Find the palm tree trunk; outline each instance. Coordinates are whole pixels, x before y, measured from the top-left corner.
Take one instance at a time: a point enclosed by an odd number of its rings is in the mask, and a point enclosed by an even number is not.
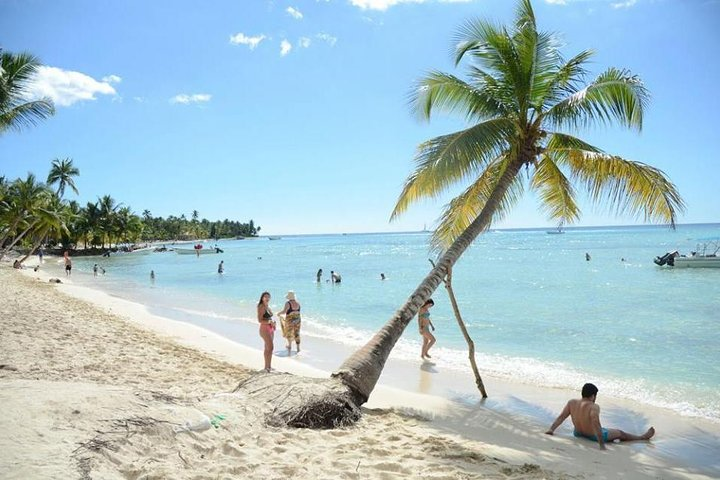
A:
[[[8,229],[0,241],[0,248],[13,232],[14,232],[22,217],[20,214],[14,221],[12,225]],[[6,249],[3,248],[0,252],[0,260],[2,260],[9,249],[9,247]]]
[[[348,357],[332,377],[337,378],[348,387],[358,405],[365,403],[376,384],[392,349],[420,307],[432,294],[457,260],[476,238],[489,227],[496,209],[527,159],[532,158],[531,153],[521,150],[521,154],[506,168],[479,215],[455,241],[440,258],[438,262],[404,304],[382,328],[361,348]]]
[[[463,335],[468,345],[468,354],[471,367],[475,377],[476,385],[484,399],[488,397],[475,360],[475,349],[473,340],[470,337],[460,313],[459,307],[456,300],[452,287],[452,269],[449,269],[447,276],[444,282],[449,295],[452,307],[457,321]]]
[[[0,256],[0,261],[4,257],[6,253],[10,251],[38,222],[39,221],[35,220],[22,232],[17,236],[13,240],[7,248],[3,250]]]
[[[43,241],[44,237],[44,233],[32,246],[28,253],[20,260],[20,263],[22,263],[30,257],[38,248]]]

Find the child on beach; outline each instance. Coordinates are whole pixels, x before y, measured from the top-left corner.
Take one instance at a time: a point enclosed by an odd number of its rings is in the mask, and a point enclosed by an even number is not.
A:
[[[428,299],[419,310],[418,315],[419,330],[421,335],[423,338],[423,343],[421,353],[421,358],[426,359],[432,358],[427,351],[435,344],[436,339],[430,330],[431,328],[434,332],[435,328],[430,319],[429,309],[434,306],[434,302],[432,299]]]
[[[257,318],[260,325],[259,328],[259,333],[264,343],[264,369],[267,373],[271,371],[271,363],[274,346],[273,342],[275,327],[275,322],[272,318],[273,314],[269,306],[269,303],[271,296],[269,292],[265,291],[261,295],[260,299],[257,306]]]

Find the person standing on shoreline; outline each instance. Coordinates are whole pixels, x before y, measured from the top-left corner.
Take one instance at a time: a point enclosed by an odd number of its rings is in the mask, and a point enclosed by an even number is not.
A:
[[[654,436],[655,430],[652,426],[642,435],[630,434],[618,429],[602,428],[600,421],[600,407],[596,403],[598,388],[591,383],[586,383],[582,388],[581,394],[582,398],[569,400],[565,407],[546,433],[550,436],[570,415],[574,428],[573,436],[597,441],[601,450],[606,450],[605,443],[616,440],[625,441],[648,440]]]
[[[41,264],[43,263],[44,251],[42,247],[40,247],[38,251],[39,263]]]
[[[289,357],[291,353],[292,342],[296,342],[297,353],[300,353],[300,337],[301,317],[300,313],[301,305],[297,300],[294,291],[290,290],[286,296],[287,301],[285,304],[283,311],[278,314],[281,318],[283,334],[287,341],[286,347],[288,352]]]
[[[436,343],[436,339],[430,330],[434,331],[435,327],[430,320],[430,316],[429,309],[434,306],[434,302],[432,299],[428,299],[419,310],[418,315],[419,330],[423,339],[423,343],[421,351],[421,359],[432,358],[427,351]]]
[[[264,343],[264,370],[269,373],[271,370],[271,364],[274,347],[273,343],[275,327],[275,321],[272,319],[273,313],[269,306],[271,296],[269,292],[265,291],[261,295],[260,299],[257,306],[257,317],[259,324],[259,334]]]
[[[71,274],[72,266],[72,262],[69,256],[69,255],[68,251],[65,251],[64,256],[65,268],[66,276],[70,276]]]

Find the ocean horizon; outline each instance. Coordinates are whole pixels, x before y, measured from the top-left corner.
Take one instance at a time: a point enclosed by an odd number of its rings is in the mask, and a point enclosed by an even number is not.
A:
[[[622,226],[567,227],[564,235],[547,235],[547,228],[493,229],[478,238],[454,267],[453,285],[462,314],[475,343],[477,361],[481,374],[534,386],[577,389],[582,383],[593,380],[605,394],[720,423],[720,352],[720,332],[716,325],[720,299],[720,271],[711,269],[676,270],[655,266],[652,258],[673,250],[689,252],[705,239],[720,237],[720,224],[694,224],[669,227],[644,225]],[[224,253],[199,256],[166,253],[114,254],[109,258],[79,257],[74,260],[73,281],[147,306],[152,312],[207,328],[239,342],[258,348],[261,340],[247,328],[256,325],[255,306],[262,291],[271,291],[274,311],[281,311],[286,291],[294,289],[302,305],[304,338],[338,342],[348,354],[362,345],[392,316],[430,271],[429,232],[396,232],[392,233],[279,235],[279,240],[268,241],[267,237],[217,241]],[[432,353],[438,371],[468,372],[467,347],[458,327],[442,284],[433,295],[437,305],[431,311],[438,341]],[[413,319],[390,356],[406,362],[419,362],[420,339]],[[322,352],[303,352],[303,361],[312,365]],[[331,269],[342,273],[342,284],[328,283]],[[98,262],[107,273],[93,278],[92,266]],[[275,351],[284,351],[284,339],[276,335]],[[320,284],[314,280],[319,267],[325,273]],[[225,274],[217,274],[219,260],[224,262]]]

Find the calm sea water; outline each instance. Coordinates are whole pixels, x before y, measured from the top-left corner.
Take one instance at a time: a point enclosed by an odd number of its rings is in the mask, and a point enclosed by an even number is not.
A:
[[[589,380],[601,384],[605,393],[672,409],[680,413],[720,421],[720,269],[671,269],[657,267],[651,259],[670,250],[691,251],[703,240],[720,237],[720,224],[679,226],[675,232],[665,227],[615,227],[568,230],[564,235],[548,235],[544,230],[492,231],[478,238],[455,267],[453,285],[465,320],[476,345],[481,372],[530,384],[573,388]],[[91,283],[116,295],[144,303],[168,316],[222,331],[240,323],[255,323],[254,308],[263,289],[271,292],[276,310],[281,308],[286,290],[294,289],[303,307],[303,334],[346,342],[349,350],[364,343],[400,307],[430,269],[427,233],[287,236],[273,242],[265,238],[217,242],[225,253],[198,257],[173,253],[118,254],[108,258],[76,258],[74,272],[87,273],[97,261],[107,270],[106,276],[73,275],[75,282]],[[436,290],[432,320],[436,324],[438,368],[467,369],[466,346],[457,326],[443,287]],[[420,345],[415,324],[411,324],[392,353],[398,358],[417,359]],[[342,273],[342,285],[327,283],[331,269]],[[314,282],[318,267],[325,271],[322,283]],[[217,275],[217,264],[224,259],[225,274]],[[154,269],[157,280],[150,282],[149,271]],[[256,337],[246,343],[256,345]]]

